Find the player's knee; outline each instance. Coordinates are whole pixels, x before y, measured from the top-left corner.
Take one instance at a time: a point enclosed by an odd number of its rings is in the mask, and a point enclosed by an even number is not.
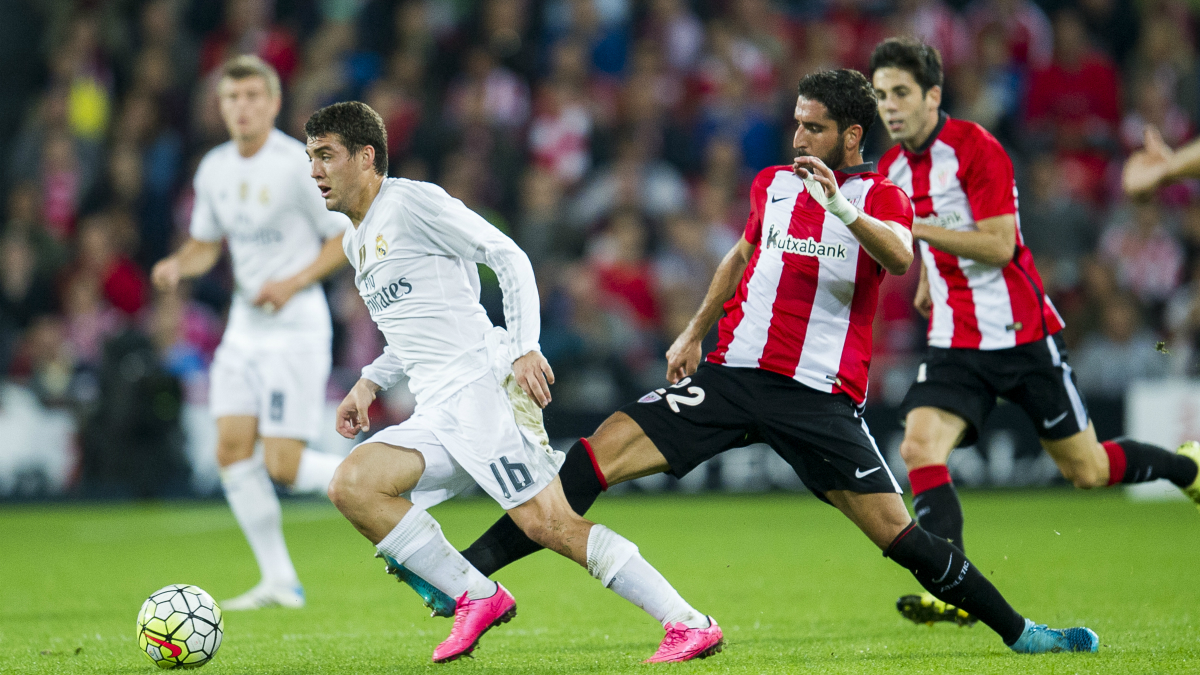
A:
[[[332,503],[343,513],[350,509],[362,499],[366,474],[351,455],[337,468],[327,488],[327,494]]]
[[[912,432],[906,434],[900,446],[899,450],[906,467],[910,468],[945,463],[946,458],[941,456],[942,452],[933,438],[927,435]]]
[[[240,438],[219,438],[217,445],[217,459],[219,467],[226,467],[243,460],[248,459],[253,456],[254,449],[253,441],[249,442]]]
[[[1077,460],[1060,463],[1060,469],[1063,475],[1074,487],[1082,489],[1090,489],[1107,486],[1108,477],[1102,467],[1098,463],[1084,460]]]

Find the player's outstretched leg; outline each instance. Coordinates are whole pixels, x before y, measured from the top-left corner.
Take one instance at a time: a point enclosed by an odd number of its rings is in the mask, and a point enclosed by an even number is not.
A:
[[[662,575],[642,557],[636,545],[603,525],[593,524],[572,511],[563,493],[560,483],[557,479],[530,500],[508,511],[514,522],[533,540],[579,563],[605,586],[651,615],[666,629],[666,634],[658,649],[647,662],[674,662],[706,657],[721,651],[724,636],[715,620],[699,612],[687,603]]]
[[[996,631],[1010,648],[1020,653],[1035,653],[1073,651],[1096,652],[1099,644],[1097,635],[1088,628],[1050,629],[1024,618],[1014,610],[997,590],[961,551],[948,542],[925,531],[914,520],[897,535],[884,551],[884,555],[908,569],[923,587],[943,602],[962,608]]]
[[[959,549],[944,539],[931,535],[910,518],[900,495],[896,493],[861,494],[843,490],[832,490],[825,493],[830,502],[850,518],[882,550],[884,555],[909,570],[923,587],[942,601],[962,608],[996,631],[1009,647],[1024,653],[1036,653],[1056,651],[1097,651],[1098,640],[1090,629],[1078,628],[1055,631],[1028,621],[1013,609],[999,592]]]
[[[1198,479],[1200,444],[1192,441],[1183,444],[1174,452],[1158,446],[1125,438],[1116,438],[1100,444],[1108,460],[1109,469],[1107,479],[1107,486],[1145,482],[1167,478],[1195,501],[1200,502],[1200,487]]]
[[[438,523],[424,510],[400,496],[414,487],[424,470],[424,459],[418,451],[377,443],[368,443],[357,448],[338,469],[329,488],[329,495],[334,504],[359,531],[375,544],[379,553],[408,568],[446,595],[456,598],[455,621],[450,636],[435,649],[432,659],[436,662],[451,661],[471,653],[486,630],[512,619],[516,614],[515,599],[502,586],[489,580],[463,558],[445,538]]]
[[[461,554],[484,575],[489,577],[500,569],[543,548],[523,533],[509,515],[505,514]],[[588,439],[579,439],[569,451],[559,473],[563,491],[572,509],[578,514],[586,513],[603,490],[607,489],[590,450]],[[418,575],[393,560],[387,560],[387,571],[399,581],[412,587],[421,597],[425,605],[432,610],[432,616],[454,616],[454,600],[442,593]]]

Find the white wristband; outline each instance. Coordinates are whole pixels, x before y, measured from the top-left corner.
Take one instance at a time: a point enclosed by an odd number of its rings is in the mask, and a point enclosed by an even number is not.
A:
[[[844,224],[849,225],[856,221],[860,215],[858,210],[838,189],[831,198],[825,194],[824,187],[813,178],[802,179],[807,190],[814,200],[821,204],[825,210],[841,220]]]
[[[839,191],[837,191],[830,203],[825,207],[827,211],[841,220],[844,224],[849,225],[856,221],[859,217],[859,210]]]

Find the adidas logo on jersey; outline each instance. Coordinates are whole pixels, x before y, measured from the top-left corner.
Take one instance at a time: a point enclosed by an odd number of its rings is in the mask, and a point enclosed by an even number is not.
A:
[[[776,227],[772,226],[765,244],[764,250],[779,249],[786,253],[841,260],[845,260],[849,257],[846,247],[841,244],[828,244],[816,241],[811,236],[806,239],[799,239],[789,234],[782,234]]]

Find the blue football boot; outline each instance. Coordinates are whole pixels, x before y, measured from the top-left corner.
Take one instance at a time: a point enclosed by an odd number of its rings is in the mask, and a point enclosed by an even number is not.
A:
[[[1097,652],[1099,645],[1098,635],[1090,629],[1083,627],[1063,629],[1050,629],[1045,625],[1035,624],[1031,619],[1026,619],[1024,631],[1017,641],[1009,647],[1015,652],[1032,654],[1043,653],[1076,652]]]
[[[386,572],[396,577],[398,581],[411,587],[422,599],[424,605],[432,610],[431,617],[452,617],[455,613],[456,604],[454,600],[419,576],[386,554],[377,553],[375,557],[384,559],[386,563]]]

